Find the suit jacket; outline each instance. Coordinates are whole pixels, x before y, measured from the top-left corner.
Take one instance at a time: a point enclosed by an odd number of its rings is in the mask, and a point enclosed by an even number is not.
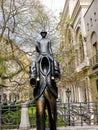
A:
[[[36,47],[36,51],[41,54],[44,53],[48,54],[52,54],[52,52],[51,43],[49,39],[43,38],[42,39],[38,41]]]
[[[55,97],[57,100],[58,96],[58,89],[55,82],[56,81],[52,81],[52,84],[48,86],[49,85],[42,84],[44,85],[41,85],[38,83],[34,90],[33,96],[34,94],[35,99],[37,99],[41,96],[44,95],[44,91],[48,91],[47,92],[52,94],[54,98]]]

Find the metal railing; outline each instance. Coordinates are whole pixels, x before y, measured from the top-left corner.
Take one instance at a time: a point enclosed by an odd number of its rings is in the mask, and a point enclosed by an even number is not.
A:
[[[95,102],[91,103],[59,103],[57,106],[57,126],[75,126],[92,125],[97,125],[98,123],[98,103],[94,103]],[[21,105],[17,104],[19,105],[10,105],[0,106],[0,128],[1,130],[6,129],[19,129],[20,125],[21,117]],[[28,111],[30,126],[32,128],[36,127],[36,108],[34,103],[30,103],[28,106]],[[46,126],[48,127],[49,124],[48,119],[48,114],[46,109]]]
[[[97,125],[98,123],[98,103],[68,103],[70,104],[64,103],[66,104],[62,104],[58,106],[59,113],[63,113],[59,115],[63,118],[63,119],[65,123],[65,125],[74,126],[78,126],[82,125],[80,126],[87,125]]]
[[[10,129],[19,128],[20,121],[21,111],[21,106],[19,105],[15,106],[17,105],[7,106],[9,105],[0,105],[0,128],[1,130],[4,129]]]

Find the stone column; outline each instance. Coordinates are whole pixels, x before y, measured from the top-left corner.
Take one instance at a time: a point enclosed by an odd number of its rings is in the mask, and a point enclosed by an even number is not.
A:
[[[30,128],[29,118],[28,113],[28,105],[29,104],[25,103],[20,104],[22,105],[21,112],[21,117],[20,130],[29,130]]]

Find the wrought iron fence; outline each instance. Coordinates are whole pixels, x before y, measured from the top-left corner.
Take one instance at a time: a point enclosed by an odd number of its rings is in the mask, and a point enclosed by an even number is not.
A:
[[[36,109],[35,104],[30,104],[28,107],[29,116],[30,126],[32,128],[36,127]],[[64,126],[65,124],[65,123],[61,117],[59,116],[57,116],[57,126]],[[45,117],[46,123],[45,121],[46,127],[49,127],[49,121],[47,108],[46,107],[45,113]]]
[[[10,129],[19,128],[21,113],[21,106],[19,105],[0,105],[0,128],[1,130],[4,129]]]
[[[97,126],[98,122],[98,104],[97,102],[95,103],[71,103],[67,104],[67,103],[59,105],[58,108],[59,113],[62,113],[60,114],[59,114],[62,118],[65,123],[65,125],[74,126],[78,126],[82,125],[80,126],[87,125],[94,125],[96,124]]]
[[[0,130],[11,129],[19,129],[21,121],[21,113],[22,109],[21,104],[19,106],[19,104],[17,105],[0,105]],[[30,126],[30,128],[32,128],[36,127],[36,110],[35,103],[29,103],[28,106],[28,111]],[[60,116],[58,116],[58,119],[57,126],[64,126],[65,123],[64,122]],[[48,113],[47,109],[46,109],[45,113],[46,111],[45,117],[46,115],[46,124],[47,128],[49,126],[48,117]]]
[[[98,122],[98,104],[97,102],[95,103],[59,103],[57,106],[57,126],[68,126],[66,125],[73,126],[94,125],[96,124],[97,126]],[[21,105],[8,105],[2,106],[1,104],[0,109],[0,130],[5,129],[18,129],[20,125],[21,117]],[[34,103],[30,103],[28,106],[28,110],[30,126],[32,128],[36,127],[36,108]],[[46,109],[46,124],[47,128],[49,124],[48,121],[48,113]]]

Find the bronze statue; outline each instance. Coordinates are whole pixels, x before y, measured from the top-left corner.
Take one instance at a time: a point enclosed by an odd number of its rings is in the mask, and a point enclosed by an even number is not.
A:
[[[45,130],[45,110],[47,106],[49,118],[49,124],[50,130],[56,130],[57,112],[56,101],[58,94],[58,90],[56,84],[55,79],[59,79],[60,77],[59,63],[55,60],[52,54],[51,44],[50,40],[46,38],[47,33],[46,31],[42,31],[41,33],[42,39],[37,42],[36,49],[39,54],[35,62],[32,63],[30,67],[30,83],[31,85],[35,85],[34,91],[34,95],[36,103],[36,110],[37,126],[37,130]]]

